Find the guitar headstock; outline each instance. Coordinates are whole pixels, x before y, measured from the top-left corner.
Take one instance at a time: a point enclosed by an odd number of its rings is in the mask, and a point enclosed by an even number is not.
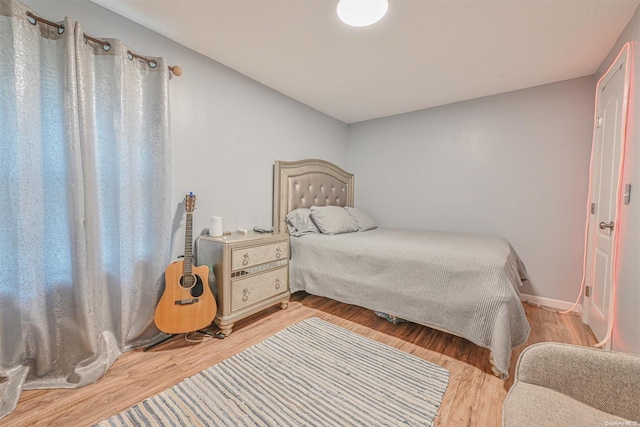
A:
[[[184,201],[185,205],[185,209],[187,213],[193,213],[195,209],[196,200],[196,196],[191,192],[187,195],[186,194]]]

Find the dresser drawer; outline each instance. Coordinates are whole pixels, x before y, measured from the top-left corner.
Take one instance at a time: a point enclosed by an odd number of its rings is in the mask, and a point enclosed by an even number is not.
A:
[[[281,259],[287,259],[289,255],[288,250],[288,242],[282,242],[280,243],[276,243],[248,248],[234,249],[232,251],[231,263],[232,265],[232,271]]]
[[[259,302],[273,296],[281,294],[288,291],[288,267],[281,268],[246,278],[232,280],[231,287],[231,312]]]

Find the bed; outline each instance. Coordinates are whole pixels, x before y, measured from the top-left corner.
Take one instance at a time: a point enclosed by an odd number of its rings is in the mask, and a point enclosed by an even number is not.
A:
[[[302,291],[359,306],[459,336],[490,350],[492,370],[499,378],[507,379],[513,348],[525,342],[530,330],[519,295],[519,288],[526,276],[523,264],[507,240],[489,235],[375,228],[371,230],[329,235],[314,233],[290,238],[291,256],[289,281],[291,292]],[[286,215],[297,209],[328,206],[354,207],[354,176],[329,162],[314,159],[291,162],[277,161],[274,167],[274,231],[287,231]]]

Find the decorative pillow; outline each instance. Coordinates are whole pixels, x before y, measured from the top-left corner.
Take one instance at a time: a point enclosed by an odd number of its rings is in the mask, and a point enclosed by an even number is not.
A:
[[[311,210],[308,208],[299,208],[289,213],[286,217],[287,227],[290,235],[298,237],[307,234],[315,233],[318,234],[320,232],[310,217]]]
[[[322,234],[340,234],[358,231],[358,225],[348,212],[343,207],[335,206],[311,206],[311,218]]]
[[[371,230],[377,228],[376,223],[374,219],[369,213],[362,209],[358,209],[349,207],[345,207],[345,209],[352,217],[358,226],[358,231],[364,231]]]

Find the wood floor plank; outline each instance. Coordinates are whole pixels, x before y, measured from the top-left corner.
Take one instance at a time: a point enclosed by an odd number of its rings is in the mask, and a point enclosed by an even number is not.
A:
[[[105,376],[95,383],[79,389],[25,390],[15,411],[0,421],[0,426],[73,426],[89,425],[111,416],[245,349],[262,341],[290,325],[307,318],[316,316],[362,335],[400,349],[446,368],[450,373],[450,381],[436,420],[436,426],[501,426],[502,403],[513,380],[515,364],[519,355],[526,346],[543,341],[563,342],[586,346],[595,345],[596,339],[577,314],[563,315],[525,304],[525,311],[532,328],[528,341],[514,350],[509,380],[501,381],[491,373],[488,350],[479,347],[459,337],[411,323],[392,324],[365,309],[302,293],[293,294],[288,310],[275,307],[235,323],[233,334],[223,340],[207,337],[200,343],[190,343],[180,336],[150,351],[135,350],[123,354]]]

